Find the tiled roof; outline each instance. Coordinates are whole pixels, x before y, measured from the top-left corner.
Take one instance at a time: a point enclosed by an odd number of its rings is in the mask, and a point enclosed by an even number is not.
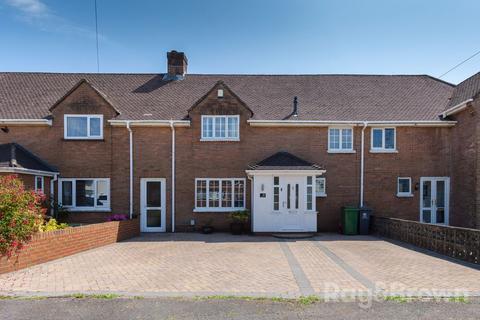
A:
[[[276,153],[269,157],[261,161],[254,165],[249,166],[250,169],[259,170],[319,170],[323,169],[320,166],[313,164],[294,155],[285,151],[281,151]]]
[[[264,120],[282,120],[292,113],[294,95],[298,97],[298,120],[363,121],[438,120],[438,114],[444,110],[452,93],[454,86],[425,75],[204,75],[188,74],[184,80],[176,81],[163,81],[163,74],[77,74],[55,73],[0,73],[0,119],[20,119],[43,118],[50,115],[49,108],[82,79],[86,80],[106,97],[121,114],[116,119],[147,120],[157,120],[184,119],[190,107],[219,81],[223,81],[254,112],[253,119]]]
[[[16,143],[10,143],[6,144],[0,144],[0,167],[18,168],[51,172],[59,172],[56,168],[50,165],[20,145]]]
[[[480,94],[480,72],[476,74],[465,80],[456,86],[452,96],[446,109],[453,107],[469,99],[473,99],[475,97]]]

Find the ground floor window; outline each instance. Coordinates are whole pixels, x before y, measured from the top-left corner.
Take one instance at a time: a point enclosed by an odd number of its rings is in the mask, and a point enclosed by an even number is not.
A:
[[[315,185],[316,197],[326,197],[326,178],[320,176],[316,176]]]
[[[226,211],[241,210],[245,208],[245,179],[235,178],[197,178],[195,184],[196,189],[195,196],[196,201],[195,208],[196,211]]]
[[[35,191],[38,192],[44,193],[44,177],[42,176],[35,176]]]
[[[411,185],[411,178],[409,177],[399,177],[397,180],[397,196],[400,197],[408,197],[412,196]]]
[[[84,179],[76,178],[78,179],[59,179],[59,203],[64,207],[77,210],[110,210],[110,179],[106,178]]]

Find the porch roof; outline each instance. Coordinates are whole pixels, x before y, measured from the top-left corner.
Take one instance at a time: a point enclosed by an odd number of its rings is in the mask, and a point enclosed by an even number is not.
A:
[[[43,172],[48,173],[57,173],[58,170],[31,152],[20,145],[16,143],[8,143],[6,144],[0,144],[0,170],[4,171],[7,169],[12,172],[16,172],[15,168],[18,169],[28,171],[34,171],[39,173]]]
[[[325,169],[322,166],[309,162],[294,155],[288,152],[280,151],[254,165],[250,165],[249,168],[251,170],[317,170],[321,171]]]

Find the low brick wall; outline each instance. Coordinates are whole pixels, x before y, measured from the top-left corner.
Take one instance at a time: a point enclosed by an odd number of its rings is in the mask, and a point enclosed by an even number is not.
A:
[[[80,252],[110,244],[137,236],[140,234],[139,222],[137,218],[132,220],[107,222],[41,233],[35,234],[32,239],[17,256],[10,258],[8,261],[6,257],[0,258],[0,274],[13,271],[67,256]]]
[[[480,230],[446,226],[433,225],[414,221],[391,218],[377,217],[373,217],[372,227],[373,233],[380,236],[405,242],[448,256],[477,264],[480,264]]]

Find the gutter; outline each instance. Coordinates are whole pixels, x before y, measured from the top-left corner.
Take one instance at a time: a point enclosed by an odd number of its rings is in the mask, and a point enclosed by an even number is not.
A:
[[[172,157],[171,170],[171,209],[172,229],[172,233],[176,232],[175,231],[175,124],[174,120],[170,121],[170,125],[172,133],[171,148]]]
[[[364,124],[361,133],[361,153],[360,174],[360,208],[364,206],[364,165],[365,167],[364,161],[365,149],[364,145],[365,145],[364,141],[365,131],[368,125],[368,122],[364,122]]]
[[[468,104],[472,102],[474,100],[472,99],[468,99],[446,110],[442,113],[439,115],[443,118],[445,118],[449,116],[457,113],[468,107]]]
[[[44,119],[0,119],[0,124],[5,125],[35,125],[48,126],[52,126],[52,120]]]
[[[317,127],[340,126],[363,126],[366,121],[338,121],[316,120],[247,120],[251,127]],[[368,121],[368,126],[372,127],[375,126],[398,126],[396,127],[405,126],[430,127],[452,127],[457,123],[456,121],[434,120],[430,121],[426,120],[412,121],[404,121]]]
[[[130,122],[126,122],[126,127],[129,133],[129,216],[131,220],[133,216],[133,133],[130,126]]]
[[[16,168],[8,167],[1,167],[0,170],[1,173],[16,173],[34,175],[45,176],[50,177],[54,177],[59,174],[59,172],[55,172],[38,170],[30,169],[15,167]]]
[[[113,126],[126,126],[127,123],[130,123],[130,126],[142,126],[163,127],[171,127],[171,123],[173,123],[178,127],[190,127],[190,121],[188,120],[108,120],[109,123]]]

